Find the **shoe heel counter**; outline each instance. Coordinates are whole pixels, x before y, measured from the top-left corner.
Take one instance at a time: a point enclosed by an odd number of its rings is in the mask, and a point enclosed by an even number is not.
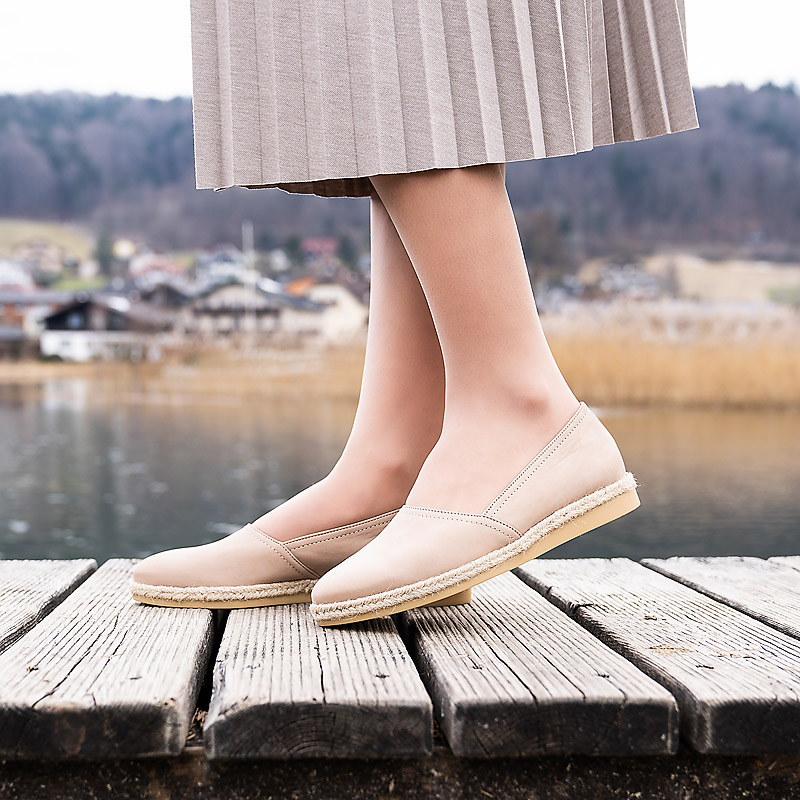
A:
[[[581,448],[584,452],[584,458],[589,458],[596,466],[598,480],[607,485],[620,478],[626,473],[626,467],[623,456],[615,439],[609,430],[595,413],[589,409],[584,421],[586,428],[585,434],[582,438]]]
[[[625,474],[625,465],[618,447],[612,435],[592,411],[586,406],[571,422],[548,451],[543,451],[543,456],[522,473],[487,510],[487,514],[520,530],[524,529],[530,519],[542,519],[562,507],[598,489],[613,483]]]

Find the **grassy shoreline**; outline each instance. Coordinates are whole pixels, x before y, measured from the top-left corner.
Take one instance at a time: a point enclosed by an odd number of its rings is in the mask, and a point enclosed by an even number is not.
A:
[[[588,403],[603,406],[771,409],[800,409],[800,340],[786,341],[783,337],[739,343],[708,340],[688,344],[631,338],[612,331],[606,334],[592,333],[575,334],[553,333],[547,336],[554,355],[575,394]],[[145,399],[214,402],[245,402],[268,398],[322,398],[355,402],[358,396],[364,357],[363,344],[319,350],[266,350],[250,358],[216,352],[195,353],[187,364],[174,355],[169,361],[153,364],[100,363],[0,362],[0,385],[38,385],[77,378],[91,383],[94,398],[112,396],[138,401]]]

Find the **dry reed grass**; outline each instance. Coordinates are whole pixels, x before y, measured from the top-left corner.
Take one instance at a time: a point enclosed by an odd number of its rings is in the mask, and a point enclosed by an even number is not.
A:
[[[703,342],[687,345],[632,340],[612,334],[564,338],[550,337],[551,348],[566,378],[576,395],[590,404],[609,406],[675,406],[691,408],[732,408],[769,409],[800,408],[800,347],[760,343],[751,346],[721,342]]]
[[[542,318],[552,351],[574,392],[589,403],[615,406],[642,405],[768,409],[800,407],[800,315],[788,308],[702,306],[694,303],[656,302],[649,303],[580,305],[562,309],[559,314]]]
[[[788,309],[756,310],[705,308],[691,304],[636,303],[565,307],[558,314],[543,315],[543,324],[556,359],[576,395],[590,404],[605,406],[672,406],[692,408],[724,408],[777,409],[800,408],[800,315]],[[112,393],[119,399],[131,401],[230,403],[258,402],[270,397],[295,402],[318,399],[355,403],[359,391],[364,352],[363,342],[333,347],[279,348],[264,346],[240,352],[206,349],[169,352],[166,362],[123,364],[0,363],[0,384],[40,383],[49,379],[83,377],[91,380],[98,397]]]
[[[0,384],[35,385],[54,380],[84,379],[91,382],[93,399],[135,402],[197,402],[219,404],[256,402],[266,399],[288,399],[294,402],[317,400],[354,402],[358,396],[364,356],[363,343],[344,346],[316,348],[273,349],[267,346],[248,352],[192,347],[189,351],[169,350],[165,360],[156,363],[94,362],[81,364],[46,362],[0,362]]]

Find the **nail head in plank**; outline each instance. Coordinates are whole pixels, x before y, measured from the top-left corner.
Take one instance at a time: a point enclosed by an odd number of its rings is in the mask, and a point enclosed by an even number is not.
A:
[[[581,624],[672,691],[680,706],[682,731],[697,750],[708,753],[800,753],[800,641],[626,558],[565,560],[538,559],[514,570],[516,574],[578,620]]]
[[[317,626],[306,604],[289,604],[270,607],[233,610],[229,614],[214,668],[212,695],[204,728],[205,749],[210,759],[415,756],[431,753],[433,716],[430,700],[391,618],[383,618],[342,626]]]
[[[473,588],[473,599],[470,605],[420,608],[401,615],[401,626],[434,702],[438,720],[453,752],[458,756],[485,757],[581,753],[601,755],[636,755],[674,753],[677,746],[678,708],[671,694],[514,576],[507,573]]]
[[[0,561],[0,653],[17,640],[44,617],[97,568],[95,559],[57,560],[10,560]]]
[[[667,559],[643,559],[641,563],[651,568],[794,637],[800,638],[800,573],[788,566],[752,557],[731,556],[727,557],[674,557]]]
[[[131,560],[115,559],[105,563],[34,628],[0,655],[0,756],[7,758],[111,758],[177,754],[183,747],[208,656],[212,630],[212,616],[209,610],[161,608],[139,604],[132,599],[129,588]]]

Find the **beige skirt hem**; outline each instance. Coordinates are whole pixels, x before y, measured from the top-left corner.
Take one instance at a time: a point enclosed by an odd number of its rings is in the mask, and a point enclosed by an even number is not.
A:
[[[371,195],[369,177],[379,174],[405,174],[433,169],[451,169],[490,163],[500,163],[480,160],[475,162],[426,167],[419,170],[400,169],[367,175],[317,177],[306,180],[294,180],[288,179],[278,183],[246,184],[232,184],[220,187],[214,186],[197,186],[196,189],[211,189],[218,191],[235,187],[251,189],[277,188],[289,193],[312,194],[323,197],[363,197]],[[588,148],[560,153],[550,154],[546,157],[560,157],[589,151],[597,147],[625,141],[640,141],[662,135],[699,128],[699,124],[695,122],[682,128],[642,137],[599,142]],[[541,158],[546,156],[537,156],[530,152],[525,154],[509,155],[504,159],[504,163],[510,163]]]
[[[369,176],[572,155],[603,145],[644,139],[700,127],[688,73],[684,0],[191,0],[194,144],[197,189],[278,188],[290,193],[358,197],[370,195]]]

